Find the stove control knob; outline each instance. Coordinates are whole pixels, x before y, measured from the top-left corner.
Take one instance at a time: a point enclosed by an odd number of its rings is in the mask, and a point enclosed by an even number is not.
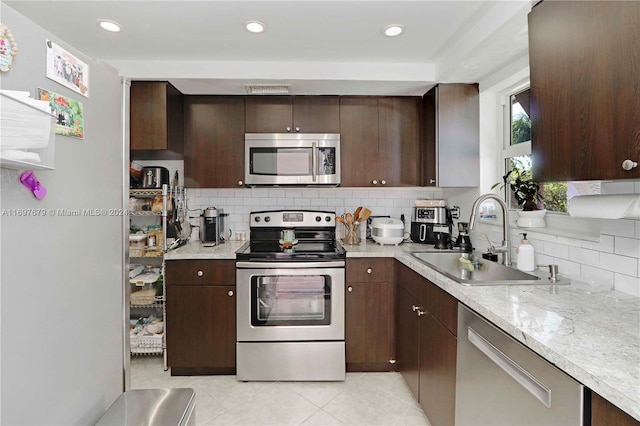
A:
[[[256,216],[254,220],[256,222],[260,222],[261,220],[262,219],[258,216]]]
[[[319,216],[316,216],[315,219],[316,222],[319,222],[323,219]]]
[[[270,222],[270,217],[268,216],[266,216],[264,220],[266,221],[264,222]]]
[[[330,216],[326,216],[325,219],[326,222],[330,222],[331,221],[331,217]]]

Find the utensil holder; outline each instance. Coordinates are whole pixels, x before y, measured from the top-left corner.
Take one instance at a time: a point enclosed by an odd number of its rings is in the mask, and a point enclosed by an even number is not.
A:
[[[343,236],[341,240],[344,244],[351,245],[356,245],[361,242],[360,231],[360,223],[346,224],[345,222],[344,227],[344,232]]]

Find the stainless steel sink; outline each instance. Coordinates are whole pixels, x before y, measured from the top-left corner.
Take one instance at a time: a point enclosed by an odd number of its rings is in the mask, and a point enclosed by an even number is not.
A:
[[[504,285],[543,284],[548,282],[545,280],[541,280],[538,276],[528,273],[494,262],[465,253],[455,252],[441,252],[437,253],[427,252],[417,252],[412,255],[434,269],[452,279],[464,285],[473,286]]]

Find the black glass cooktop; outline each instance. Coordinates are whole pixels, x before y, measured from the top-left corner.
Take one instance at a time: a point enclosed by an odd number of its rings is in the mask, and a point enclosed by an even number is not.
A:
[[[300,241],[289,248],[280,244],[278,241],[269,240],[267,241],[252,241],[248,243],[236,252],[236,259],[241,260],[254,260],[267,261],[271,260],[282,261],[314,261],[338,259],[345,259],[345,250],[333,241]]]

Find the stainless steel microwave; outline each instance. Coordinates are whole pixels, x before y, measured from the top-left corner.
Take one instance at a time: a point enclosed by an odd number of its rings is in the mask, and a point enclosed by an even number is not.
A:
[[[257,133],[255,134],[245,134],[245,184],[251,186],[275,186],[286,185],[313,186],[317,185],[336,186],[341,183],[340,160],[340,134],[305,134],[301,133],[267,134]]]

